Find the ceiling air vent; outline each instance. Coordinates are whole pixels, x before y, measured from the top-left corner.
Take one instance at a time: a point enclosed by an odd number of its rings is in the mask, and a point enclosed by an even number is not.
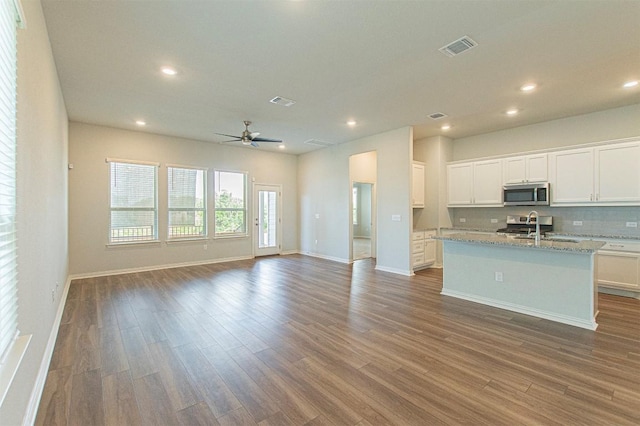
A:
[[[443,53],[448,56],[451,57],[455,56],[476,46],[478,44],[468,36],[465,36],[439,49]]]
[[[306,141],[304,141],[304,144],[319,146],[325,147],[332,146],[335,144],[328,142],[316,139],[310,139]]]
[[[290,99],[284,98],[280,96],[277,96],[270,100],[271,104],[272,103],[283,106],[288,107],[293,105],[297,102],[295,101]]]
[[[437,112],[429,115],[429,119],[430,118],[434,120],[437,120],[442,118],[447,117],[447,115],[443,113]]]

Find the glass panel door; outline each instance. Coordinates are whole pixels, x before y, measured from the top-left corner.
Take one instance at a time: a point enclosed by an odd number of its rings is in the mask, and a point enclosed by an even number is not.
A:
[[[280,254],[280,242],[279,233],[280,229],[279,204],[280,187],[276,185],[255,185],[254,195],[256,213],[255,216],[255,255],[258,256],[276,254]]]

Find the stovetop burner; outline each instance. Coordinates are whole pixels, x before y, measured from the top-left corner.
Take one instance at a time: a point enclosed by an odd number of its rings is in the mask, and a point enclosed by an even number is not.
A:
[[[537,219],[540,224],[540,230],[542,235],[553,230],[553,223],[552,216],[541,216],[538,218],[532,218],[531,224],[526,224],[527,216],[513,216],[509,215],[507,218],[507,227],[496,230],[497,233],[514,234],[527,234],[530,232],[535,230],[535,223]]]

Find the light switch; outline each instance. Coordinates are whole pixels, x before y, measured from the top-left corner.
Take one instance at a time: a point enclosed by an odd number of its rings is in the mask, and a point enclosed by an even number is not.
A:
[[[391,216],[391,220],[394,221],[400,222],[401,220],[401,215],[400,215],[395,214]]]

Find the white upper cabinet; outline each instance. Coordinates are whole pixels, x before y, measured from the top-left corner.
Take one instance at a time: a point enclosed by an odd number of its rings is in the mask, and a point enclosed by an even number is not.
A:
[[[504,179],[503,180],[504,184],[521,184],[543,182],[548,181],[548,157],[546,153],[539,154],[520,156],[505,158],[503,161]]]
[[[597,202],[604,203],[614,202],[619,203],[635,203],[640,202],[640,142],[634,143],[606,146],[595,148],[595,197]]]
[[[412,166],[412,208],[424,208],[425,204],[425,164],[418,162],[414,162]]]
[[[502,159],[499,159],[474,162],[454,164],[447,167],[448,177],[448,206],[502,206]]]
[[[607,145],[591,148],[583,148],[557,152],[550,154],[551,176],[551,205],[583,205],[587,204],[614,205],[635,205],[640,204],[640,142]]]
[[[593,180],[593,148],[586,148],[584,149],[577,149],[552,153],[550,157],[551,171],[551,184],[550,188],[552,204],[565,204],[588,203],[594,201]]]

